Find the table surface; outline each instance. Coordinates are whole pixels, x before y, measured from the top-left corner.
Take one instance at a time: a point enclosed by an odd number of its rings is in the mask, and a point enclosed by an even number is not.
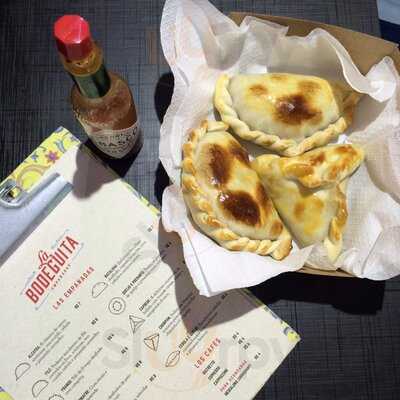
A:
[[[84,141],[86,137],[73,117],[68,99],[71,82],[61,66],[56,53],[51,33],[53,21],[64,13],[79,13],[91,22],[93,35],[104,49],[109,69],[117,71],[127,79],[136,98],[145,144],[135,162],[115,162],[111,165],[154,204],[160,206],[162,192],[169,181],[158,160],[159,127],[174,88],[168,66],[163,57],[159,39],[159,25],[164,1],[158,0],[42,0],[38,1],[2,0],[0,6],[0,128],[0,178],[4,178],[46,137],[59,125],[65,126]],[[400,278],[381,283],[356,279],[321,277],[293,273],[282,275],[251,290],[302,335],[302,341],[259,393],[257,399],[301,400],[360,399],[400,399]],[[265,0],[212,0],[222,12],[243,11],[283,15],[326,22],[379,36],[379,26],[375,0]]]

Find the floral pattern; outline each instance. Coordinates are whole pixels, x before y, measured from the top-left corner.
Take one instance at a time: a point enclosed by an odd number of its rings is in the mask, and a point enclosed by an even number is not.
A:
[[[45,155],[49,163],[53,163],[54,164],[59,158],[59,156],[57,152],[53,151],[50,151]]]
[[[71,148],[80,144],[79,140],[70,133],[67,129],[60,127],[51,135],[36,149],[35,149],[27,159],[16,168],[9,178],[15,180],[20,187],[26,190],[28,190],[37,182],[47,169],[51,167],[65,153]]]
[[[36,153],[36,151],[32,153],[30,157],[34,162],[38,162],[37,161],[39,157]]]

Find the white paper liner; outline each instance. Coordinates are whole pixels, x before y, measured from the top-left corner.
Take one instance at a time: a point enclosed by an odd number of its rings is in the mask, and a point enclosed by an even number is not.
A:
[[[174,75],[175,85],[172,100],[161,128],[160,159],[173,184],[164,192],[162,214],[163,224],[168,231],[176,231],[182,239],[186,263],[194,281],[201,294],[211,296],[222,291],[254,285],[286,271],[294,271],[302,267],[307,260],[326,269],[341,268],[357,276],[378,280],[392,278],[400,273],[400,204],[400,123],[399,110],[400,90],[399,77],[391,59],[386,57],[363,76],[355,66],[346,50],[333,36],[321,29],[315,29],[306,37],[286,37],[287,27],[247,16],[239,27],[205,0],[166,0],[161,26],[161,36],[164,53]],[[188,132],[206,118],[215,119],[218,115],[214,109],[212,100],[216,81],[221,73],[261,73],[275,71],[308,74],[330,79],[346,80],[355,90],[366,94],[357,107],[352,127],[338,140],[361,143],[366,149],[366,161],[350,180],[347,194],[349,217],[344,237],[343,252],[334,265],[328,261],[320,245],[299,250],[296,245],[290,255],[282,261],[245,252],[233,252],[226,250],[201,233],[192,223],[183,200],[180,187],[181,148],[187,137]],[[261,152],[249,143],[247,148],[252,155]]]

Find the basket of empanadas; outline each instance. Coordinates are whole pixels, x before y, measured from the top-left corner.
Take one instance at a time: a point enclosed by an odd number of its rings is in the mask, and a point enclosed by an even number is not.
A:
[[[330,275],[387,279],[400,273],[400,262],[395,244],[400,240],[400,151],[399,76],[392,60],[388,56],[373,65],[363,76],[342,44],[325,30],[316,29],[304,37],[288,36],[286,27],[256,18],[246,18],[238,26],[206,2],[170,0],[166,2],[161,29],[163,48],[175,78],[174,94],[161,129],[160,158],[173,184],[164,192],[162,214],[165,230],[178,232],[182,240],[185,261],[200,292],[209,296],[224,290],[253,285],[286,271],[309,271]]]

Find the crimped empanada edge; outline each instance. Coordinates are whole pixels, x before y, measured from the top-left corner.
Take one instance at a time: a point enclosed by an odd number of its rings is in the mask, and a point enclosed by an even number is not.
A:
[[[291,236],[285,227],[277,240],[257,240],[238,235],[217,218],[209,201],[206,195],[201,189],[196,177],[197,173],[194,161],[194,155],[196,147],[203,136],[208,132],[217,131],[221,130],[226,131],[228,127],[225,122],[207,121],[203,121],[200,127],[190,132],[188,141],[183,146],[182,177],[182,190],[185,201],[191,213],[193,220],[201,229],[204,233],[213,239],[223,247],[229,250],[240,251],[246,251],[262,255],[270,255],[275,259],[280,260],[287,256],[292,248],[291,241]]]
[[[244,121],[240,120],[236,111],[233,107],[233,100],[228,89],[229,83],[231,78],[226,74],[222,74],[217,80],[214,98],[214,104],[220,115],[222,120],[230,126],[237,135],[243,139],[254,143],[283,156],[291,157],[300,155],[309,150],[327,144],[336,138],[347,129],[351,123],[355,106],[363,95],[353,91],[344,101],[344,115],[324,129],[316,132],[299,143],[290,139],[282,139],[276,135],[272,135],[262,131],[256,130],[252,130]]]

